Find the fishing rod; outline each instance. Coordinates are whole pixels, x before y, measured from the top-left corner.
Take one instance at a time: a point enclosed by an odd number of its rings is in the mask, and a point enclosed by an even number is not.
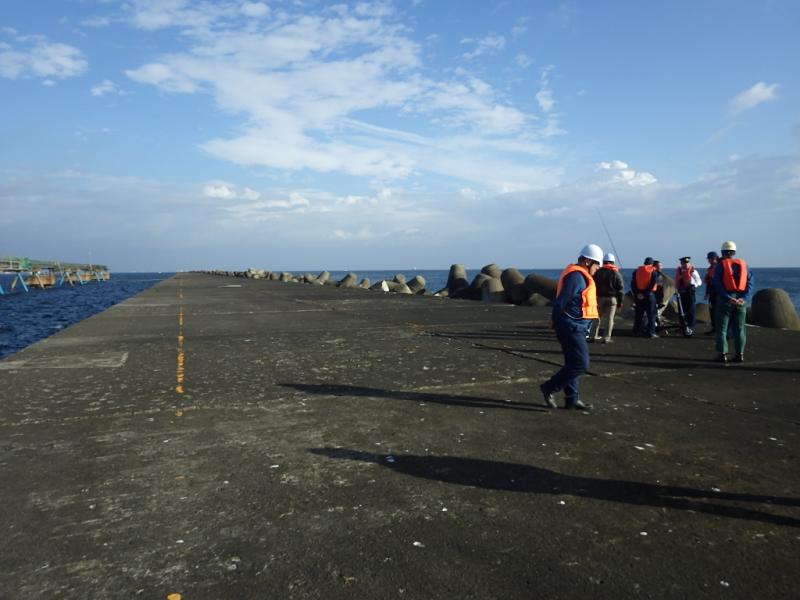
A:
[[[608,238],[615,255],[617,259],[617,263],[620,268],[623,268],[620,257],[610,233],[598,207],[596,210],[604,230]]]

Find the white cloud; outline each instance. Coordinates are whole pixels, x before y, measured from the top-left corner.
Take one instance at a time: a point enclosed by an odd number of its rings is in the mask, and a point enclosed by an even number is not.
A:
[[[631,187],[645,187],[657,183],[657,178],[648,172],[639,172],[629,168],[629,165],[623,161],[617,160],[607,162],[600,162],[597,166],[597,170],[602,171],[610,170],[614,172],[610,182],[617,184],[624,184]]]
[[[475,50],[463,54],[463,58],[471,59],[484,54],[494,54],[504,49],[506,44],[505,36],[500,35],[490,35],[479,39],[465,38],[461,40],[461,44],[474,44]]]
[[[269,6],[267,4],[260,2],[243,2],[240,9],[243,14],[249,17],[258,18],[263,17],[269,14],[270,10]]]
[[[515,61],[517,65],[524,69],[533,64],[534,60],[526,54],[520,51],[515,57]]]
[[[107,79],[91,88],[91,96],[101,97],[107,94],[121,95],[125,95],[124,91],[117,87],[115,83]]]
[[[729,104],[729,110],[731,114],[735,115],[765,102],[773,101],[777,99],[777,91],[779,84],[774,84],[768,85],[763,82],[758,82],[750,88],[742,92],[732,99]]]
[[[497,189],[537,188],[550,183],[557,170],[530,166],[530,156],[547,157],[552,153],[543,143],[548,137],[564,133],[554,113],[543,123],[509,102],[505,93],[463,69],[436,80],[423,68],[421,48],[408,35],[406,26],[396,23],[389,4],[335,5],[312,14],[294,14],[284,7],[272,17],[268,26],[256,28],[242,21],[241,3],[233,15],[222,5],[190,4],[173,0],[163,4],[139,0],[129,18],[140,26],[190,28],[180,30],[188,49],[161,56],[125,72],[131,80],[173,93],[210,94],[216,106],[230,115],[241,115],[242,124],[233,135],[219,135],[200,144],[208,154],[237,164],[292,171],[306,170],[373,178],[378,183],[407,179],[424,172],[459,178]],[[506,41],[500,35],[471,42],[486,52],[503,47]],[[396,115],[399,129],[390,130],[380,126],[382,111]],[[482,156],[487,150],[504,155],[488,161]],[[203,11],[203,19],[190,11]],[[483,167],[491,161],[493,171]],[[424,136],[409,131],[426,131]]]
[[[88,64],[81,51],[77,48],[66,44],[48,41],[40,36],[21,36],[16,39],[23,43],[34,42],[21,49],[15,49],[9,44],[5,43],[0,46],[0,77],[15,79],[19,77],[35,77],[65,79],[83,74],[88,68]]]
[[[368,227],[364,227],[356,231],[352,231],[340,229],[335,229],[331,235],[331,239],[342,240],[357,240],[361,241],[374,239],[378,236]]]
[[[512,38],[516,39],[525,33],[528,29],[528,25],[530,21],[530,17],[521,17],[516,20],[514,25],[511,31]]]
[[[244,187],[240,193],[234,184],[223,182],[212,182],[204,185],[203,193],[206,197],[224,199],[228,200],[231,199],[257,200],[260,196],[260,194],[248,187]]]
[[[538,103],[541,109],[545,112],[550,112],[555,105],[555,101],[553,98],[552,91],[548,89],[544,90],[540,90],[535,96]]]

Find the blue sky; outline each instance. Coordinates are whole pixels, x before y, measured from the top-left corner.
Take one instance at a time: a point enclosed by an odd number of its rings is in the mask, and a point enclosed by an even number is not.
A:
[[[107,263],[115,271],[217,268],[318,269],[447,268],[453,261],[475,266],[561,267],[588,241],[611,249],[597,213],[603,214],[624,266],[634,266],[647,254],[669,263],[688,253],[699,259],[727,239],[736,240],[742,256],[755,266],[797,266],[800,186],[800,3],[788,0],[675,2],[433,1],[376,2],[129,0],[5,0],[0,7],[0,254]]]

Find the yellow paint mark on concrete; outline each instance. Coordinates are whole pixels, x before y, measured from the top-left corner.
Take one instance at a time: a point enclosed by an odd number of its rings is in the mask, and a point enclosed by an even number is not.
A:
[[[182,410],[178,410],[176,411],[175,412],[175,416],[179,417],[183,416],[184,412]]]
[[[177,593],[172,593],[166,596],[166,600],[181,600],[182,598],[181,594]]]
[[[185,366],[184,335],[184,310],[182,301],[183,297],[182,286],[182,281],[179,288],[179,298],[181,301],[179,305],[177,345],[176,374],[176,382],[175,391],[179,394],[184,394]],[[176,411],[176,416],[182,416],[182,411]]]

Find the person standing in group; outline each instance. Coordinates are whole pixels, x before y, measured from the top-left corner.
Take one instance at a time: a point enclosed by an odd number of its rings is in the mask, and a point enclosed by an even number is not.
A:
[[[685,256],[680,259],[680,264],[676,270],[675,277],[675,286],[680,298],[683,315],[684,334],[687,338],[693,335],[696,321],[696,289],[702,285],[702,281],[699,275],[690,261],[691,257]]]
[[[568,265],[562,272],[557,284],[556,295],[552,306],[551,325],[554,329],[564,355],[564,366],[539,387],[548,408],[557,408],[554,394],[562,390],[565,392],[565,409],[588,410],[591,406],[583,403],[579,397],[579,378],[589,367],[589,357],[587,333],[592,321],[598,319],[596,287],[593,277],[603,258],[603,250],[595,244],[588,244],[581,251],[576,263]]]
[[[656,333],[663,328],[662,325],[662,316],[668,304],[669,298],[665,298],[666,292],[665,293],[664,283],[665,283],[663,274],[661,261],[654,259],[652,265],[656,275],[656,289],[654,293],[656,307],[655,326]]]
[[[610,343],[612,334],[617,307],[622,305],[624,286],[623,279],[616,264],[616,257],[611,252],[603,257],[603,265],[594,275],[597,293],[599,317],[594,326],[594,334],[591,339],[595,341],[601,340],[605,343]],[[601,327],[604,335],[600,336]]]
[[[731,241],[727,241],[722,244],[721,251],[721,257],[715,271],[713,282],[717,295],[716,319],[714,324],[716,337],[716,355],[715,360],[726,364],[728,347],[727,334],[729,326],[733,335],[735,350],[733,361],[740,363],[744,361],[744,352],[746,340],[745,324],[746,314],[746,303],[752,288],[752,275],[749,271],[744,260],[735,257],[736,251],[736,244]]]
[[[647,257],[641,266],[636,269],[631,279],[631,290],[635,303],[635,312],[633,328],[634,335],[642,334],[652,338],[657,338],[656,329],[656,301],[655,294],[658,278],[658,273],[653,266],[653,261],[652,257]],[[647,323],[642,323],[645,318]]]
[[[704,278],[705,286],[705,298],[708,304],[710,323],[710,327],[706,334],[713,334],[715,331],[715,327],[717,300],[717,294],[713,284],[714,275],[719,259],[719,255],[714,251],[707,252],[707,259],[709,266],[706,271]]]

